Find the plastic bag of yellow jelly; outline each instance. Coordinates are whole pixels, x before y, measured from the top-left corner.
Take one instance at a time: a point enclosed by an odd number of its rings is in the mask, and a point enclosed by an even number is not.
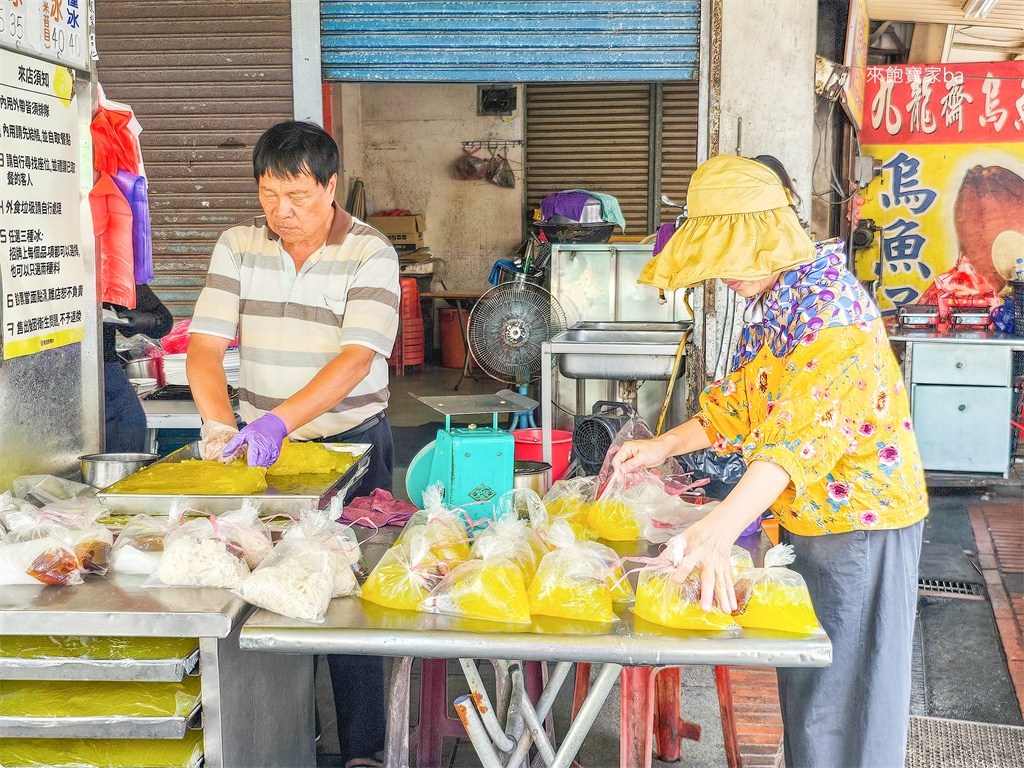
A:
[[[421,603],[420,609],[428,612],[516,623],[527,623],[531,621],[527,589],[520,568],[507,558],[497,557],[484,560],[471,560],[455,567]]]
[[[534,532],[525,521],[510,513],[506,513],[497,519],[489,521],[486,527],[477,534],[471,552],[471,558],[478,560],[487,560],[495,558],[505,558],[513,562],[520,570],[527,585],[533,579],[538,563],[538,553],[542,549]]]
[[[106,489],[107,493],[142,494],[228,495],[249,495],[261,492],[267,488],[266,471],[263,467],[247,467],[244,462],[236,461],[229,465],[216,461],[206,461],[194,459],[181,462],[153,464]]]
[[[424,509],[415,513],[408,521],[398,541],[405,543],[419,537],[428,542],[430,552],[436,559],[452,564],[470,559],[469,537],[463,511],[459,509],[453,510],[443,504],[443,488],[439,482],[423,490]]]
[[[49,738],[27,739],[22,738],[0,739],[0,766],[53,766],[81,768],[106,768],[110,766],[149,766],[153,768],[193,768],[203,761],[203,731],[190,731],[181,739],[59,739]]]
[[[611,541],[632,541],[638,539],[640,530],[632,511],[624,502],[616,500],[595,501],[589,505],[587,521],[587,527],[600,539]]]
[[[409,543],[398,543],[386,552],[370,574],[361,591],[360,598],[385,607],[408,610],[417,610],[422,601],[441,579],[445,565],[431,555],[423,538]]]
[[[0,681],[0,715],[47,718],[52,717],[95,717],[110,716],[153,717],[187,716],[200,700],[200,679],[196,676],[186,676],[181,683],[157,682],[112,682],[56,680]]]
[[[186,658],[198,648],[198,639],[119,637],[61,636],[10,636],[0,636],[0,656],[22,658],[81,658],[105,660]]]
[[[610,622],[617,619],[612,609],[612,597],[605,564],[599,556],[584,546],[588,542],[573,544],[550,552],[544,556],[529,587],[528,593],[530,613],[577,620],[601,622]]]
[[[779,545],[766,552],[764,560],[765,568],[751,568],[741,573],[734,583],[739,606],[733,615],[737,623],[744,628],[768,629],[791,633],[808,634],[822,630],[814,611],[806,584],[801,575],[785,567],[795,559],[791,545]]]
[[[694,569],[681,584],[671,580],[674,568],[666,567],[662,569],[642,571],[639,578],[634,609],[635,615],[650,622],[675,629],[696,630],[722,630],[739,628],[730,615],[720,610],[716,605],[706,612],[699,606],[700,586],[700,568]]]
[[[267,475],[330,474],[343,472],[355,463],[355,457],[350,453],[327,449],[323,444],[315,442],[293,442],[286,438],[283,443],[280,455],[276,462],[267,468]]]
[[[608,546],[592,541],[583,541],[578,545],[600,560],[604,568],[605,578],[608,584],[613,602],[625,602],[632,601],[635,596],[632,586],[626,577],[618,554]]]
[[[560,520],[565,521],[574,532],[578,540],[592,539],[597,536],[586,526],[590,509],[588,499],[592,497],[596,491],[596,477],[580,477],[555,482],[544,497],[548,526]],[[531,525],[538,531],[543,527],[531,521]]]

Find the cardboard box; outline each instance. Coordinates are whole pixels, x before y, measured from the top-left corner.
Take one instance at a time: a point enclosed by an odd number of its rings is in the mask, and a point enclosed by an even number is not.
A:
[[[403,216],[369,216],[369,224],[387,237],[394,246],[411,246],[418,248],[424,245],[424,234],[426,230],[425,216],[420,214],[414,214]]]

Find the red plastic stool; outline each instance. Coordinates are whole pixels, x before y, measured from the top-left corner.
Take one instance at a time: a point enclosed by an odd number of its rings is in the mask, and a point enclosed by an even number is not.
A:
[[[447,659],[421,659],[420,689],[419,698],[419,721],[410,738],[416,749],[416,766],[441,766],[444,737],[466,737],[467,733],[461,721],[448,715]]]
[[[392,355],[388,361],[389,366],[394,366],[397,376],[403,376],[407,365],[423,365],[425,352],[425,338],[422,311],[416,278],[400,278],[401,293],[399,317],[399,329]]]

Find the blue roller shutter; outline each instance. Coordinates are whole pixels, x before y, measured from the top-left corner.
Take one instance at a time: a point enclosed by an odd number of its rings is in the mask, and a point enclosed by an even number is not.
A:
[[[611,80],[628,81],[694,80],[697,72],[700,11],[700,0],[567,0],[561,3],[536,0],[495,1],[457,0],[442,2],[423,0],[344,0],[321,2],[323,79],[334,81],[515,81],[522,82]]]

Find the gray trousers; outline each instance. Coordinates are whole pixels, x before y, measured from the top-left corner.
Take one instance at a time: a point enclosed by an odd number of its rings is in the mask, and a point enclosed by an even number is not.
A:
[[[911,687],[911,656],[917,596],[918,567],[924,520],[906,529],[863,531],[807,537],[782,531],[782,541],[794,545],[796,560],[790,567],[801,574],[807,583],[817,617],[828,634],[833,646],[833,664],[824,668],[779,668],[777,672],[784,731],[786,768],[903,768],[905,759]]]

